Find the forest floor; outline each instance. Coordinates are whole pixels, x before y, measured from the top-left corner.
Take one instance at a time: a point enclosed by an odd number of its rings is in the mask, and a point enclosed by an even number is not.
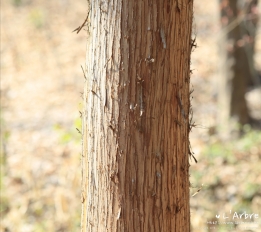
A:
[[[82,107],[81,91],[83,92],[84,79],[81,68],[85,61],[86,34],[82,31],[78,34],[71,32],[82,24],[86,16],[87,4],[85,0],[74,2],[70,0],[50,1],[10,0],[1,3],[1,169],[1,220],[0,231],[12,232],[79,231],[81,208],[81,167],[80,162],[81,145],[80,136],[75,128],[80,128],[81,122],[79,112]],[[212,129],[217,127],[217,85],[219,61],[217,42],[220,31],[218,19],[218,7],[216,1],[195,0],[195,19],[194,32],[197,36],[197,48],[192,55],[192,70],[191,85],[194,90],[192,102],[196,126],[191,133],[191,146],[199,163],[191,162],[191,221],[193,232],[218,231],[246,231],[246,228],[261,232],[261,172],[261,132],[245,127],[245,135],[237,139],[232,138],[225,142],[221,141]],[[236,213],[259,214],[259,220],[231,225],[216,224],[222,222],[221,217],[218,221],[215,215],[230,216]],[[261,89],[256,89],[248,93],[247,98],[254,116],[261,118]],[[261,70],[261,30],[259,30],[256,48],[256,66]]]

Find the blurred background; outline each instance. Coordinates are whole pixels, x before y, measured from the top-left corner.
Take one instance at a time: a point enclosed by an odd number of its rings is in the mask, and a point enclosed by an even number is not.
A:
[[[88,6],[85,0],[76,1],[68,0],[47,1],[39,0],[8,0],[1,2],[1,161],[1,220],[0,231],[10,232],[79,231],[81,210],[81,167],[80,163],[81,143],[80,135],[75,128],[81,128],[80,114],[84,79],[81,68],[85,61],[86,34],[83,30],[78,34],[71,32],[82,24],[86,16]],[[261,132],[258,128],[261,117],[261,91],[259,83],[249,80],[243,91],[243,103],[245,100],[244,126],[240,126],[240,117],[230,104],[224,106],[222,101],[231,102],[234,98],[232,77],[224,78],[236,64],[230,38],[231,34],[241,22],[245,22],[243,17],[232,29],[227,27],[236,20],[229,18],[226,1],[194,0],[195,9],[194,16],[193,39],[195,35],[197,47],[192,54],[192,69],[191,86],[194,90],[192,102],[194,126],[191,135],[191,146],[198,163],[191,160],[191,220],[193,232],[222,231],[261,231]],[[228,215],[232,212],[254,214],[259,214],[259,220],[249,222],[245,228],[241,225],[216,225],[210,223],[217,221],[216,215]],[[253,55],[250,59],[258,80],[261,68],[261,34],[260,23],[256,23]],[[249,12],[258,17],[261,9],[259,3],[259,8],[253,6]],[[231,86],[224,92],[220,92],[221,86],[228,83],[220,80],[227,80]],[[235,118],[234,123],[227,123],[228,117]],[[223,18],[219,20],[222,12]],[[224,112],[224,117],[219,116]],[[225,96],[224,100],[219,98]]]
[[[79,115],[81,107],[84,78],[80,67],[85,63],[86,34],[82,31],[79,35],[71,32],[82,23],[86,16],[87,4],[85,0],[76,1],[68,0],[47,1],[39,0],[8,0],[1,2],[1,140],[1,231],[23,232],[58,231],[79,231],[80,226],[81,202],[80,194],[81,190],[81,167],[80,163],[81,143],[80,135],[75,128],[80,128],[81,121]]]

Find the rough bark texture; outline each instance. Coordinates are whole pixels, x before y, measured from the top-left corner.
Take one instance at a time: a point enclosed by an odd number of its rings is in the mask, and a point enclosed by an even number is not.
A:
[[[84,94],[83,129],[82,127],[83,141],[82,168],[83,172],[82,193],[82,231],[139,232],[190,231],[189,194],[189,164],[188,160],[189,146],[189,117],[190,99],[189,92],[190,70],[191,33],[193,1],[188,0],[164,1],[153,0],[149,1],[123,0],[108,1],[92,0],[91,5],[89,35],[88,39],[86,65],[87,77]]]

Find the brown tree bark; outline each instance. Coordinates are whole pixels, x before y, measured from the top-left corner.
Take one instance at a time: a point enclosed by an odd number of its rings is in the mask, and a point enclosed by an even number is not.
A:
[[[91,5],[89,30],[86,63],[86,81],[84,93],[84,105],[82,135],[83,139],[82,166],[82,232],[92,231],[99,232],[131,232],[178,231],[182,232],[190,230],[189,190],[189,123],[190,95],[189,97],[191,36],[193,1],[187,0],[183,1],[179,0],[172,1],[162,0],[141,1],[133,0],[111,1],[91,0]]]

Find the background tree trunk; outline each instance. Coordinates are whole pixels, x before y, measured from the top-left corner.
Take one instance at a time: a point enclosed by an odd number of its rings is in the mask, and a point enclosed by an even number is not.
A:
[[[221,116],[220,124],[225,126],[223,128],[229,128],[231,117],[235,118],[237,122],[243,125],[251,122],[245,96],[248,86],[257,86],[260,82],[258,75],[254,67],[254,63],[253,59],[254,55],[254,45],[256,32],[257,18],[257,0],[245,1],[247,0],[220,0],[221,18],[221,23],[223,31],[219,46],[222,53],[221,59],[223,59],[221,67],[221,85],[219,89],[220,116]]]
[[[129,231],[149,232],[158,231],[190,231],[189,194],[189,164],[188,160],[189,146],[189,120],[190,98],[189,94],[190,70],[191,33],[193,1],[188,0],[164,1],[153,0],[149,1],[126,0],[120,1],[108,1],[92,0],[91,4],[90,21],[87,50],[86,66],[87,72],[84,94],[82,171],[82,231],[118,232]]]

